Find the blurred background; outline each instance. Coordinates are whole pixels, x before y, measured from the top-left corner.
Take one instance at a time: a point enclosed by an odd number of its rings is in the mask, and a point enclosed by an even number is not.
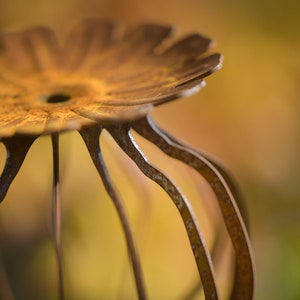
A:
[[[83,0],[0,0],[0,30],[13,29],[43,24],[50,26],[60,33],[65,33],[79,20],[93,16],[108,17],[128,26],[144,20],[173,24],[180,29],[179,33],[200,32],[214,39],[216,43],[215,50],[224,54],[224,67],[207,79],[207,85],[199,94],[161,106],[152,114],[157,123],[167,131],[217,158],[231,171],[239,184],[248,208],[257,273],[256,299],[300,299],[300,163],[298,157],[300,149],[299,89],[300,67],[299,53],[300,49],[299,28],[300,2],[295,0],[247,0],[241,1],[161,0]],[[61,142],[62,196],[64,213],[63,236],[67,299],[134,299],[136,295],[118,219],[113,207],[104,190],[78,134],[63,134]],[[0,250],[2,255],[0,267],[1,290],[13,290],[16,299],[56,299],[56,269],[54,252],[51,240],[51,144],[49,138],[43,137],[35,143],[0,209]],[[108,135],[103,137],[103,151],[112,174],[125,201],[141,254],[150,299],[181,299],[198,278],[183,227],[171,202],[159,188],[144,178],[133,164],[117,148]],[[213,242],[214,232],[210,229],[219,217],[216,208],[207,204],[209,198],[214,197],[202,179],[187,168],[171,160],[141,141],[147,155],[178,182],[182,189],[194,204],[209,245]],[[223,265],[218,280],[226,292],[228,266]],[[1,147],[1,165],[5,160],[5,150]]]

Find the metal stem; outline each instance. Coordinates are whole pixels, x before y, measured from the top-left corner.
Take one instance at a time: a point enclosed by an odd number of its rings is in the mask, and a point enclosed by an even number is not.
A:
[[[117,191],[113,184],[106,166],[102,155],[99,142],[99,138],[101,131],[101,127],[94,127],[86,128],[81,130],[80,133],[87,147],[94,164],[103,182],[104,186],[106,190],[113,202],[120,219],[121,223],[125,236],[128,251],[132,265],[138,296],[140,300],[147,300],[143,276],[140,260],[135,244],[127,215],[125,208]]]
[[[51,136],[52,141],[53,157],[53,179],[52,202],[52,222],[54,238],[54,242],[57,262],[58,272],[58,277],[59,299],[64,300],[64,288],[63,273],[62,252],[62,248],[61,225],[61,202],[60,193],[59,170],[59,137],[58,133],[53,133]]]
[[[28,151],[33,143],[37,137],[28,135],[17,135],[7,138],[2,138],[0,140],[5,146],[7,152],[7,156],[4,168],[0,177],[0,202],[3,200],[12,182],[19,171],[22,165]]]

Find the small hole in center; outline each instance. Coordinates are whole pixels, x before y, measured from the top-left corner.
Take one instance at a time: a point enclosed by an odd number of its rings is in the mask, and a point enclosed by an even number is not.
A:
[[[72,98],[69,95],[61,93],[56,93],[58,94],[53,94],[49,96],[46,100],[47,103],[62,103],[66,102]]]

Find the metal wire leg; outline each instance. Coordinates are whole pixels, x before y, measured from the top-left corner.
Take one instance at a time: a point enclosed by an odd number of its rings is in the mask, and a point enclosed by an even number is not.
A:
[[[247,231],[234,198],[228,186],[224,177],[212,162],[202,155],[183,145],[168,136],[160,130],[148,116],[133,123],[133,128],[145,138],[153,143],[168,155],[183,162],[196,170],[205,178],[215,193],[223,216],[226,227],[232,241],[236,256],[236,270],[234,287],[230,298],[240,300],[249,300],[253,298],[254,282],[254,265],[251,247]]]
[[[124,151],[137,165],[144,174],[162,187],[168,194],[176,206],[182,218],[187,232],[197,265],[200,276],[202,281],[205,297],[210,300],[215,299],[219,299],[214,277],[211,258],[204,241],[188,201],[176,186],[169,178],[147,161],[144,155],[135,143],[130,133],[130,124],[118,124],[120,125],[107,126],[106,128],[115,140]]]
[[[124,207],[120,197],[117,191],[112,182],[104,161],[101,151],[99,143],[99,138],[101,131],[101,126],[92,127],[83,129],[80,132],[80,133],[87,147],[94,164],[102,180],[106,190],[113,202],[119,216],[126,239],[128,252],[130,257],[135,278],[136,286],[138,294],[139,299],[143,300],[147,299],[143,277],[139,255],[135,245],[128,218]]]
[[[53,158],[53,181],[52,204],[52,217],[54,240],[58,269],[58,275],[59,297],[60,300],[64,300],[65,296],[64,295],[64,286],[63,273],[62,250],[61,223],[61,200],[60,196],[59,163],[59,134],[55,133],[51,135],[52,140]]]
[[[23,163],[27,153],[33,143],[37,137],[31,136],[21,136],[17,135],[10,138],[3,138],[0,140],[5,146],[7,152],[7,156],[4,168],[0,177],[0,201],[1,203],[7,193],[8,189],[21,167]]]

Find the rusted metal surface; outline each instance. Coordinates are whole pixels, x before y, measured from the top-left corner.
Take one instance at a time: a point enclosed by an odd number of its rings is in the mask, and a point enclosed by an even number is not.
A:
[[[27,29],[20,32],[3,33],[0,37],[0,97],[2,105],[0,107],[0,136],[10,136],[16,133],[39,135],[58,131],[79,129],[83,126],[95,123],[135,119],[147,113],[156,105],[197,91],[203,84],[203,78],[219,68],[221,64],[221,54],[205,54],[210,44],[210,39],[195,34],[178,41],[171,42],[170,46],[164,49],[163,43],[172,38],[172,27],[152,24],[143,24],[127,30],[123,35],[116,35],[116,25],[102,20],[88,20],[78,25],[69,35],[63,44],[59,44],[54,34],[50,29],[41,27]],[[64,97],[52,97],[59,94]]]
[[[253,299],[254,278],[252,253],[247,231],[236,203],[234,187],[226,172],[216,163],[198,151],[192,150],[158,128],[149,117],[149,113],[156,106],[180,97],[191,95],[204,86],[204,78],[221,67],[222,55],[207,53],[211,45],[211,40],[199,34],[192,34],[179,39],[174,36],[172,27],[156,24],[144,24],[125,30],[121,35],[117,25],[111,22],[97,19],[92,19],[82,22],[73,29],[63,42],[59,43],[53,31],[43,27],[36,27],[17,32],[2,33],[0,37],[0,138],[7,151],[6,163],[0,177],[0,202],[4,198],[10,185],[17,174],[32,144],[38,136],[48,134],[52,135],[54,176],[53,187],[53,217],[59,276],[59,298],[64,299],[61,245],[60,218],[58,137],[62,131],[77,130],[81,135],[105,187],[115,206],[122,225],[135,279],[137,292],[139,299],[147,299],[140,260],[133,238],[123,203],[111,179],[102,156],[99,137],[103,128],[107,129],[112,136],[125,152],[137,165],[144,174],[163,188],[177,207],[185,227],[200,276],[206,300],[219,299],[211,256],[207,248],[189,202],[173,181],[166,175],[151,164],[139,149],[131,134],[131,128],[158,147],[168,155],[182,161],[199,172],[207,181],[215,193],[230,237],[236,254],[236,269],[231,299]]]

